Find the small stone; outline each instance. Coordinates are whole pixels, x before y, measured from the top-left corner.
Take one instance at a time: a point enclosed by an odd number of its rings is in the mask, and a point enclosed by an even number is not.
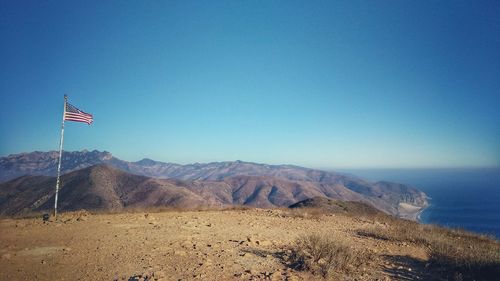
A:
[[[262,240],[264,241],[259,241],[259,245],[267,247],[265,246],[271,246],[273,243],[272,242],[267,240]]]
[[[251,275],[258,275],[259,273],[259,271],[255,269],[250,269],[249,272]]]
[[[276,281],[281,280],[284,278],[279,274],[273,273],[272,272],[270,277],[272,281]]]
[[[174,254],[177,255],[182,256],[186,256],[186,252],[184,251],[174,251]]]

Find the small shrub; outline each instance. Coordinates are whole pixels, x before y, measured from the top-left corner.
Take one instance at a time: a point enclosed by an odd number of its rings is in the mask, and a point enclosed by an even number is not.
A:
[[[327,277],[334,271],[343,272],[349,272],[351,267],[363,262],[363,257],[368,257],[355,251],[351,245],[344,240],[337,237],[328,236],[324,234],[310,234],[300,236],[295,242],[290,257],[291,267],[300,270],[304,270]]]

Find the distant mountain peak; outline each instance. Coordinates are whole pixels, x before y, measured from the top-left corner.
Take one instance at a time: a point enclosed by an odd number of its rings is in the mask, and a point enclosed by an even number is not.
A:
[[[140,165],[149,166],[151,166],[157,164],[158,162],[149,158],[144,158],[140,160],[133,163]]]

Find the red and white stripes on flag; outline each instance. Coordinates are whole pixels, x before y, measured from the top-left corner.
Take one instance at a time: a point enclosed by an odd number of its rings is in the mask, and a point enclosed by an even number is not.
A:
[[[81,122],[86,123],[90,125],[93,121],[93,115],[82,111],[77,108],[74,106],[68,103],[66,103],[66,107],[64,115],[64,120],[70,121]]]

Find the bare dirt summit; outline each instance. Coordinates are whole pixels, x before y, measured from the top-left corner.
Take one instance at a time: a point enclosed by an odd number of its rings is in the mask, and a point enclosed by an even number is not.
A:
[[[498,242],[493,239],[426,226],[413,222],[394,219],[384,215],[362,216],[313,212],[309,209],[241,209],[224,210],[144,212],[112,214],[91,214],[85,211],[64,213],[55,221],[44,222],[41,218],[11,219],[0,219],[0,280],[316,280],[320,279],[345,280],[440,280],[484,276],[475,280],[488,280],[488,274],[497,274],[500,263]],[[460,257],[453,260],[447,259],[447,253]]]

